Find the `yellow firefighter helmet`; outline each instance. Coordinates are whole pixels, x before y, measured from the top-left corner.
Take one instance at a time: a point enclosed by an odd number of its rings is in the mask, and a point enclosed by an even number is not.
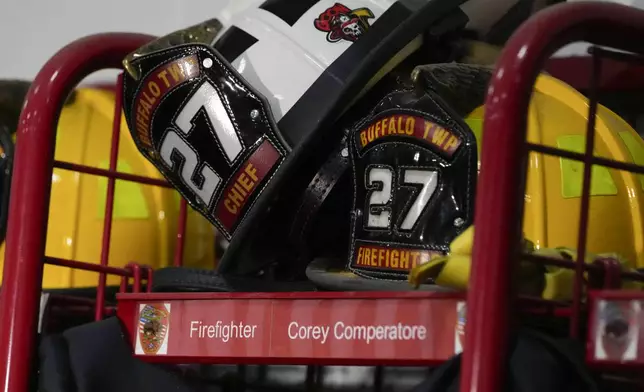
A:
[[[127,181],[116,180],[112,230],[109,257],[109,266],[124,266],[132,261],[158,268],[171,265],[175,249],[180,196],[174,189],[145,185]],[[107,178],[54,168],[53,173],[46,248],[46,256],[96,263],[100,260],[107,185]],[[81,88],[75,91],[74,99],[63,108],[58,125],[55,156],[56,160],[108,169],[114,106],[114,93],[106,90],[91,88]],[[213,268],[215,260],[215,230],[207,220],[188,207],[188,218],[184,252],[184,265],[194,267]],[[162,179],[156,168],[140,155],[127,130],[126,122],[122,119],[117,171]],[[94,287],[97,283],[97,273],[46,265],[44,271],[43,288],[55,288]],[[120,283],[119,277],[108,277],[108,286]],[[0,249],[0,262],[4,262],[4,242]]]
[[[524,207],[523,234],[528,241],[524,241],[524,251],[555,257],[575,259],[577,247],[584,163],[531,151],[528,161]],[[624,270],[644,269],[644,176],[599,166],[592,167],[586,261],[591,262],[597,257],[617,257]],[[534,88],[528,112],[527,137],[529,142],[579,153],[584,153],[589,106],[588,99],[564,82],[546,75],[540,75]],[[627,122],[606,107],[598,105],[596,120],[595,156],[644,166],[644,141]],[[426,264],[417,266],[410,272],[409,281],[416,287],[432,276],[437,284],[460,289],[468,288],[474,230],[473,225],[451,242],[449,255],[436,257]],[[569,300],[573,294],[574,271],[557,267],[548,267],[544,272],[528,263],[521,263],[516,275],[522,293],[542,296],[546,299]],[[479,106],[465,120],[475,134],[480,155],[484,106]],[[640,284],[625,283],[622,287],[642,289]]]
[[[582,189],[583,163],[567,159],[532,152],[529,157],[523,226],[525,237],[533,242],[537,248],[552,248],[561,247],[576,248]],[[594,165],[592,172],[587,251],[595,254],[615,252],[629,260],[632,268],[644,268],[644,176]],[[528,141],[535,143],[580,153],[584,153],[589,104],[588,99],[564,82],[546,75],[540,75],[537,80],[530,104],[528,116]],[[596,123],[595,156],[644,165],[644,141],[626,121],[604,106],[598,105]],[[468,116],[467,121],[477,136],[480,152],[481,126],[484,109],[480,107]]]

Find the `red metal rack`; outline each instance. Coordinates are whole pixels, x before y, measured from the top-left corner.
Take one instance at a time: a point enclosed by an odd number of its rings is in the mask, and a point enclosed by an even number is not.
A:
[[[6,238],[4,277],[0,297],[0,354],[2,364],[0,372],[4,374],[1,389],[5,391],[24,391],[28,390],[30,366],[36,350],[35,335],[41,290],[43,262],[80,269],[101,272],[97,291],[96,316],[100,317],[104,313],[105,273],[126,277],[134,277],[134,271],[140,274],[140,269],[121,269],[107,266],[107,252],[110,234],[115,179],[119,178],[151,183],[149,179],[126,176],[115,172],[120,121],[115,121],[109,170],[101,170],[89,167],[82,167],[54,161],[55,131],[62,104],[73,88],[85,77],[98,70],[108,68],[121,68],[122,58],[128,53],[150,41],[154,37],[138,34],[102,34],[81,39],[70,44],[62,49],[49,60],[37,75],[30,89],[21,115],[17,137],[16,154],[21,155],[14,162],[8,229],[12,231]],[[52,172],[54,166],[101,175],[108,177],[108,184],[101,264],[90,264],[71,260],[49,259],[44,256]],[[120,108],[115,108],[119,115],[115,118],[120,119]]]
[[[12,185],[4,273],[5,278],[0,295],[0,391],[23,392],[27,390],[35,346],[43,262],[100,272],[95,307],[95,319],[105,317],[105,274],[122,276],[122,293],[126,290],[129,279],[133,279],[133,294],[119,294],[119,313],[136,354],[140,311],[147,305],[157,311],[169,313],[184,320],[197,312],[244,318],[263,328],[259,345],[237,345],[228,351],[216,351],[202,344],[192,348],[182,334],[190,334],[190,326],[169,329],[173,337],[165,355],[138,355],[148,361],[178,362],[185,361],[220,363],[406,364],[430,365],[447,358],[455,351],[453,344],[428,346],[421,350],[387,348],[356,344],[343,351],[321,350],[317,346],[295,347],[272,335],[287,319],[327,317],[326,323],[338,321],[332,318],[366,309],[369,314],[359,313],[365,322],[381,322],[397,312],[415,315],[411,322],[441,335],[453,334],[457,325],[457,308],[464,299],[462,295],[442,295],[417,293],[179,294],[141,293],[142,281],[152,277],[150,270],[133,264],[126,269],[106,266],[110,232],[115,178],[166,187],[166,182],[115,172],[121,104],[117,97],[110,165],[108,171],[54,161],[55,125],[64,99],[74,86],[90,73],[103,68],[119,68],[124,56],[149,41],[153,37],[137,34],[112,33],[95,35],[71,43],[52,57],[39,73],[30,91],[21,117]],[[590,169],[593,163],[644,174],[644,167],[595,158],[591,153],[577,154],[526,143],[526,119],[530,93],[538,73],[551,53],[569,43],[583,41],[644,55],[644,11],[604,2],[566,3],[546,9],[524,24],[513,36],[505,47],[488,92],[485,122],[484,142],[476,205],[476,230],[470,288],[467,298],[467,332],[464,346],[461,390],[483,392],[500,391],[512,322],[510,313],[517,303],[509,282],[512,263],[520,257],[519,236],[521,226],[526,158],[530,150],[585,162],[578,260],[568,265],[576,269],[575,298],[571,307],[571,336],[578,337],[584,304],[580,296],[585,271],[604,273],[605,288],[613,288],[620,275],[610,274],[610,266],[588,266],[583,263],[588,215]],[[99,264],[49,258],[44,255],[51,176],[54,167],[108,177],[108,184],[102,255]],[[588,361],[592,364],[642,366],[644,353],[628,361],[607,359],[595,353],[594,347],[598,308],[606,301],[621,301],[639,310],[644,294],[605,290],[591,293],[591,331],[588,335]],[[596,52],[593,56],[589,94],[593,99],[602,62]],[[181,264],[184,224],[179,224],[176,266]],[[588,132],[586,151],[593,152],[594,132]],[[590,105],[589,129],[594,129],[594,105]],[[180,219],[184,223],[186,207],[184,202]],[[320,315],[311,315],[312,304]],[[442,317],[431,317],[436,310]]]

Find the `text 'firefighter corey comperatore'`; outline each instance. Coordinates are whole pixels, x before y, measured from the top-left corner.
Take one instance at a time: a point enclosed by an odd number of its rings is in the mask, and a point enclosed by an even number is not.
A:
[[[124,108],[130,130],[138,148],[198,212],[204,215],[230,243],[216,273],[208,274],[209,283],[203,283],[204,272],[199,272],[199,285],[218,287],[220,275],[269,276],[283,282],[307,278],[318,288],[337,290],[409,290],[409,272],[426,264],[418,289],[441,290],[437,282],[463,282],[469,272],[468,258],[444,260],[455,238],[471,236],[485,92],[492,73],[490,67],[453,62],[461,58],[451,48],[463,48],[457,37],[468,30],[484,37],[514,3],[479,1],[308,1],[233,1],[214,19],[162,37],[128,56],[125,61]],[[548,199],[547,205],[526,204],[525,236],[540,248],[574,247],[576,239],[561,229],[577,221],[570,211],[579,211],[574,174],[558,161],[535,154],[539,164],[530,167],[549,180],[539,183],[528,181],[527,200]],[[580,108],[586,99],[561,82],[545,75],[540,77],[533,98],[533,114],[555,109],[567,113],[565,127],[543,115],[540,122],[530,122],[529,137],[541,137],[541,141],[574,149],[586,130]],[[635,249],[632,229],[642,221],[629,218],[628,203],[621,204],[626,224],[611,229],[609,239],[599,236],[590,242],[592,252],[619,252],[634,265],[644,260]],[[596,189],[592,196],[615,196],[594,201],[594,214],[612,213],[627,193],[618,191],[633,179],[609,173],[614,188]],[[634,133],[626,123],[615,121],[598,134],[600,149],[618,142],[625,155],[638,151],[628,141]],[[180,272],[158,272],[154,284],[163,286],[164,279]],[[617,116],[603,107],[599,116],[614,120]],[[263,288],[293,290],[295,286],[277,285]],[[542,271],[535,288],[544,290]]]

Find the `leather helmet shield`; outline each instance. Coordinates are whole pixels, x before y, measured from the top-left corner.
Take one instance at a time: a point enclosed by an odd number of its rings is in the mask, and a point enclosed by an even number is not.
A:
[[[395,92],[380,104],[368,118],[355,127],[350,138],[350,147],[353,170],[354,199],[348,269],[361,276],[385,279],[405,279],[411,268],[430,259],[433,255],[447,252],[454,237],[473,222],[473,198],[476,176],[476,149],[475,138],[467,126],[447,113],[445,106],[438,103],[432,93]]]
[[[192,206],[210,220],[226,238],[230,239],[253,206],[257,207],[259,199],[286,155],[286,148],[275,126],[265,100],[251,88],[217,52],[205,45],[191,44],[179,46],[139,57],[132,62],[142,72],[137,81],[126,74],[124,82],[124,109],[132,135],[138,147],[155,165]]]

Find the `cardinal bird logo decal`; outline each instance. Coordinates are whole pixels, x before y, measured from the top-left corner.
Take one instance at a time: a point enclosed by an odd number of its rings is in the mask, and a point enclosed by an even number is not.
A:
[[[314,26],[319,30],[327,33],[327,41],[333,43],[343,40],[354,42],[358,40],[369,28],[369,19],[373,19],[374,15],[370,9],[366,8],[360,8],[353,10],[340,3],[336,3],[335,5],[327,9],[314,20]]]

